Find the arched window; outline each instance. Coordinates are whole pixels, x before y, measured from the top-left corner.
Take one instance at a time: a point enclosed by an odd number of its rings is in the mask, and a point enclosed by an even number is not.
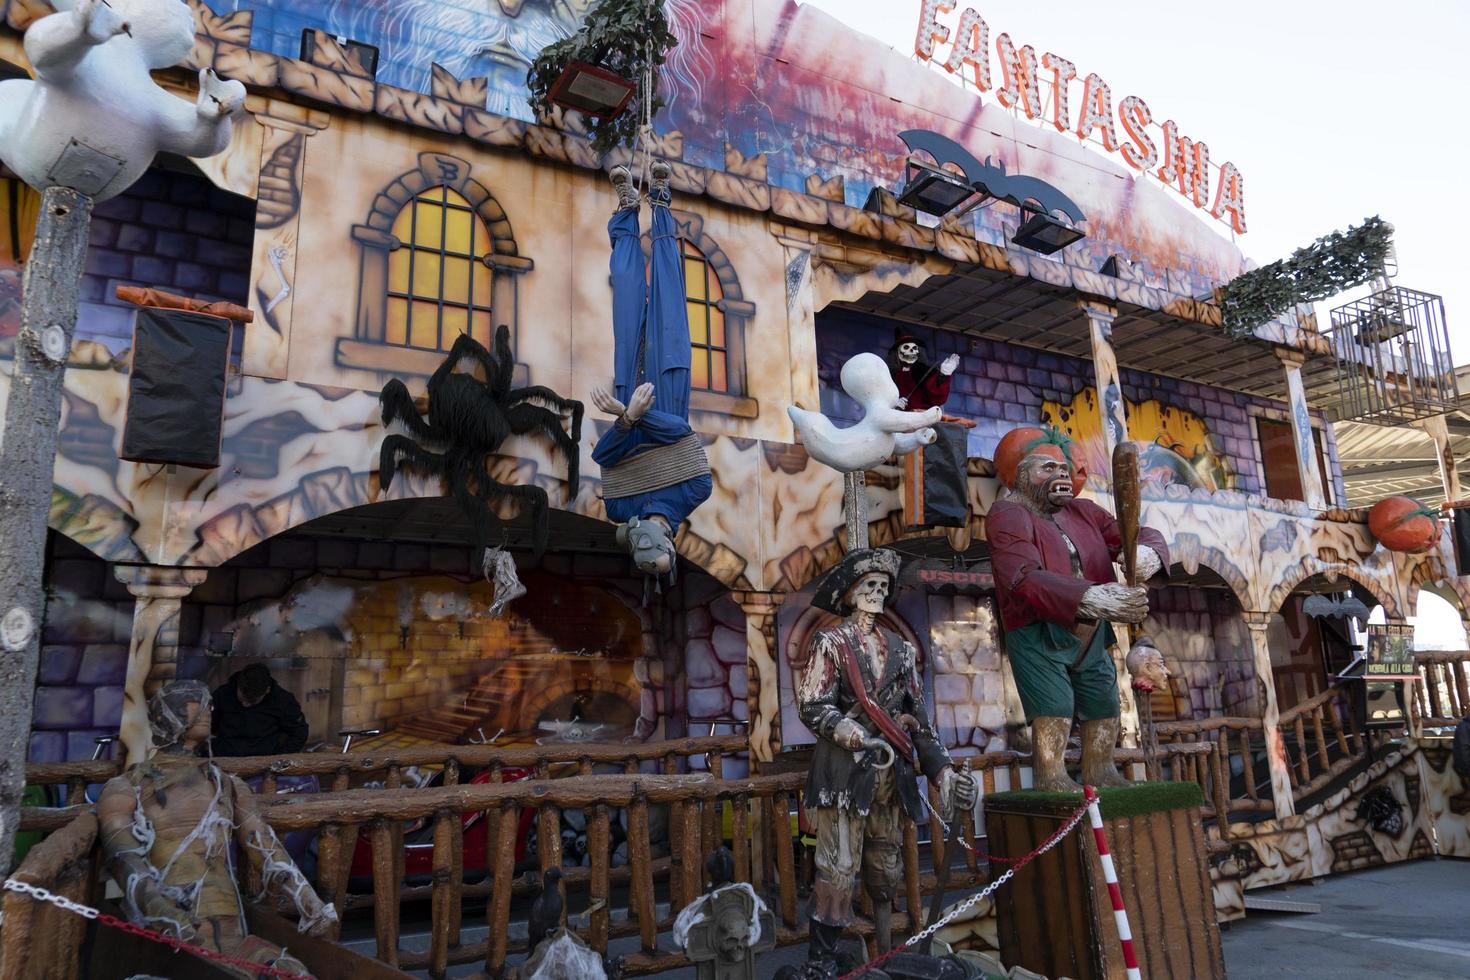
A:
[[[492,342],[491,270],[481,259],[491,244],[490,235],[479,215],[460,194],[442,185],[424,191],[405,204],[394,221],[391,232],[402,244],[389,255],[385,343],[422,349],[447,350],[459,334],[467,333],[488,348]]]
[[[693,388],[723,393],[730,391],[729,353],[724,312],[721,302],[724,297],[722,286],[702,251],[685,237],[680,241],[684,268],[686,300],[691,341],[691,384]]]
[[[441,152],[419,153],[418,167],[400,175],[375,196],[365,222],[351,228],[352,237],[359,247],[360,269],[353,335],[336,341],[336,363],[342,367],[376,372],[382,376],[431,375],[458,335],[467,334],[489,347],[496,327],[508,326],[513,350],[516,344],[520,278],[534,269],[533,260],[519,254],[509,218],[487,187],[474,178],[470,162]],[[516,385],[529,384],[527,367],[517,364]]]

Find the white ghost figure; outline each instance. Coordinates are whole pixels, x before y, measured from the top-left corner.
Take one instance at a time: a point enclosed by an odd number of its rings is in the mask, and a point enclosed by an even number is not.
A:
[[[849,359],[841,368],[840,379],[843,390],[864,408],[864,417],[851,427],[839,429],[824,415],[790,406],[787,410],[810,456],[841,472],[865,471],[895,455],[907,455],[922,445],[932,444],[937,436],[932,426],[940,421],[943,411],[937,406],[924,411],[904,411],[896,408],[900,395],[886,362],[875,353],[861,353]]]
[[[139,178],[160,150],[193,157],[213,156],[228,147],[232,133],[231,117],[242,107],[247,92],[241,83],[218,78],[210,68],[199,71],[200,91],[193,105],[155,84],[149,72],[176,65],[188,55],[194,43],[194,25],[189,6],[178,0],[54,0],[59,12],[35,20],[25,33],[24,46],[37,78],[0,81],[0,159],[29,185],[38,188],[66,186],[100,201],[120,193]]]

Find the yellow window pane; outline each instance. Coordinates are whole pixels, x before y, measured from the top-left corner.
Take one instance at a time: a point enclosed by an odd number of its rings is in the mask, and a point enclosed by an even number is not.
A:
[[[441,342],[443,347],[447,349],[454,341],[457,336],[469,331],[469,312],[466,308],[450,306],[445,306],[442,311],[441,326]]]
[[[473,228],[475,221],[474,215],[469,211],[453,209],[446,209],[444,247],[446,251],[465,253],[471,253],[474,245],[472,238]]]
[[[492,323],[490,311],[476,310],[472,312],[471,323],[471,336],[488,349],[492,342]]]
[[[412,278],[414,295],[419,297],[436,298],[440,295],[440,270],[442,260],[438,254],[415,249]]]
[[[492,270],[476,258],[472,265],[472,294],[471,298],[474,305],[489,307],[491,303],[492,293],[491,289],[492,281]]]
[[[419,197],[414,206],[416,216],[413,237],[413,244],[427,248],[438,249],[442,247],[443,233],[442,229],[444,210],[442,206],[436,203],[427,202]]]
[[[711,303],[717,302],[723,298],[723,290],[713,268],[709,266],[707,280],[708,293],[707,300]]]
[[[418,195],[420,199],[435,201],[441,201],[446,199],[446,195],[451,199],[458,199],[458,195],[448,189],[442,185],[430,188]]]
[[[709,307],[711,346],[723,348],[727,346],[725,338],[725,324],[724,313],[717,308]]]
[[[457,192],[447,187],[442,186],[438,189],[442,192],[442,200],[463,207],[469,207],[468,201]]]
[[[407,329],[408,309],[406,300],[394,298],[389,298],[387,302],[385,333],[385,341],[390,344],[402,345],[407,343]]]
[[[705,299],[707,296],[705,280],[705,265],[701,260],[685,257],[684,262],[686,296],[691,299]]]
[[[412,206],[404,206],[398,213],[394,221],[391,232],[400,242],[406,244],[410,241],[412,221],[415,211]]]
[[[439,347],[439,320],[437,303],[414,301],[412,305],[412,316],[409,334],[409,342],[411,346],[435,349]]]
[[[728,386],[726,359],[725,353],[721,351],[711,351],[711,377],[709,386],[711,390],[722,392],[726,391]]]
[[[411,250],[407,248],[400,248],[390,253],[388,265],[388,288],[390,292],[405,293],[409,291],[409,271]]]
[[[691,368],[691,387],[702,389],[709,389],[708,357],[705,351],[696,349],[693,353]]]
[[[696,345],[709,345],[708,307],[701,303],[690,301],[686,303],[691,342]]]
[[[462,258],[446,257],[442,260],[444,268],[443,289],[442,295],[446,303],[456,303],[469,304],[470,271],[471,260]]]

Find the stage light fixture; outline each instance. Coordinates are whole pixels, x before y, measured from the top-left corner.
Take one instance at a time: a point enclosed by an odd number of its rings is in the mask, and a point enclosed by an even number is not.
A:
[[[580,61],[572,61],[565,67],[548,92],[548,99],[555,104],[603,119],[614,118],[622,112],[636,91],[634,83],[606,69]]]
[[[975,189],[964,177],[909,159],[906,168],[905,186],[898,198],[899,203],[937,217],[943,217],[953,211],[976,193]]]
[[[1085,234],[1074,227],[1043,212],[1031,211],[1031,216],[1020,227],[1011,239],[1013,243],[1042,254],[1052,254],[1084,238]]]

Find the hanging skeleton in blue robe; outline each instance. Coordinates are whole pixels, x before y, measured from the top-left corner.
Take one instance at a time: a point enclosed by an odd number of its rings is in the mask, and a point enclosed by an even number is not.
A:
[[[661,161],[651,166],[651,266],[646,268],[639,235],[639,197],[626,168],[614,168],[611,177],[619,195],[619,208],[609,222],[615,346],[615,391],[599,389],[592,394],[595,406],[617,419],[594,447],[593,458],[602,469],[604,503],[609,519],[622,524],[617,535],[640,570],[653,576],[673,572],[677,556],[673,540],[681,523],[711,495],[712,481],[704,448],[689,424],[691,346],[681,257],[674,221],[670,211],[669,166]]]

